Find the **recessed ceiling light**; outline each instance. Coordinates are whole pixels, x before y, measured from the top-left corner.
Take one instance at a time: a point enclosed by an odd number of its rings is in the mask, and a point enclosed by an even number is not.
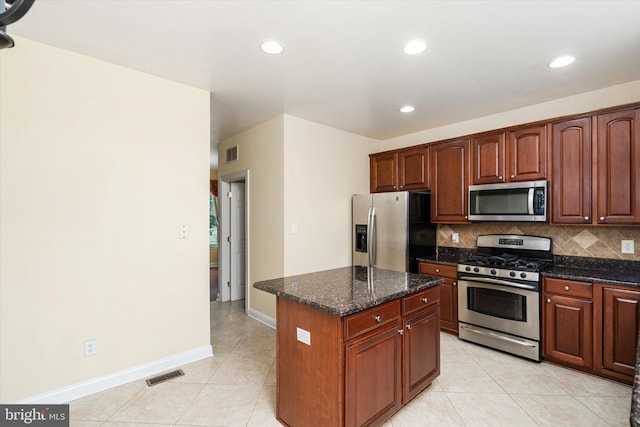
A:
[[[549,64],[549,67],[554,68],[558,68],[566,66],[574,62],[576,58],[573,56],[562,56],[557,58]]]
[[[284,46],[279,41],[273,40],[264,40],[260,45],[260,49],[264,52],[268,54],[273,54],[273,55],[282,53],[284,49]]]
[[[408,113],[413,112],[415,111],[415,107],[407,105],[408,106],[404,106],[399,110],[403,113]]]
[[[423,40],[419,39],[415,39],[410,41],[405,45],[403,50],[405,54],[413,55],[421,53],[427,48],[427,43]]]

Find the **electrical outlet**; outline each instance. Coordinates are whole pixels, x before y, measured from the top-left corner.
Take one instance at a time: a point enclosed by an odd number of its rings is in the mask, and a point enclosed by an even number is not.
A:
[[[97,342],[95,339],[91,339],[84,342],[84,356],[87,357],[95,355],[97,351]]]
[[[634,240],[621,240],[621,252],[627,254],[633,254],[635,253],[634,246]]]
[[[459,243],[459,233],[452,233],[451,239],[452,241],[452,243]]]
[[[188,226],[186,225],[180,225],[179,229],[179,233],[180,239],[187,239],[188,237]]]

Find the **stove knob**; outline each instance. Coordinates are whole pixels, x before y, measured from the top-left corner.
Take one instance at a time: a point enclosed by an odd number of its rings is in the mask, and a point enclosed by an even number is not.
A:
[[[468,272],[471,271],[471,267],[468,266],[464,269]]]
[[[481,270],[477,267],[476,267],[472,270],[477,273]]]
[[[494,275],[498,273],[497,272],[495,269],[491,269],[493,270],[490,270],[490,273]]]
[[[511,272],[508,274],[512,277],[515,277],[516,275],[516,273],[515,272]]]
[[[527,275],[525,274],[527,273],[522,272],[524,273],[520,273],[520,277],[524,279],[524,277],[525,279]]]

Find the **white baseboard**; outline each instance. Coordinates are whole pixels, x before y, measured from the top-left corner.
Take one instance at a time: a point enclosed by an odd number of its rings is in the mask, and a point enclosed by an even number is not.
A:
[[[260,312],[252,309],[249,309],[247,315],[255,320],[256,320],[274,329],[276,329],[276,319],[275,319]]]
[[[213,356],[212,345],[209,345],[183,352],[158,360],[103,376],[95,378],[28,398],[13,402],[15,404],[62,404],[99,392],[134,381],[149,377],[205,358]]]

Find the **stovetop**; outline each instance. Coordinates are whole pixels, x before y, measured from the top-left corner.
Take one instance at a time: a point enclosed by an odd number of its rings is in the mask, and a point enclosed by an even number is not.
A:
[[[503,268],[511,270],[537,272],[549,267],[553,264],[552,260],[524,257],[514,254],[505,253],[498,255],[475,255],[460,262],[466,265],[484,267]]]

